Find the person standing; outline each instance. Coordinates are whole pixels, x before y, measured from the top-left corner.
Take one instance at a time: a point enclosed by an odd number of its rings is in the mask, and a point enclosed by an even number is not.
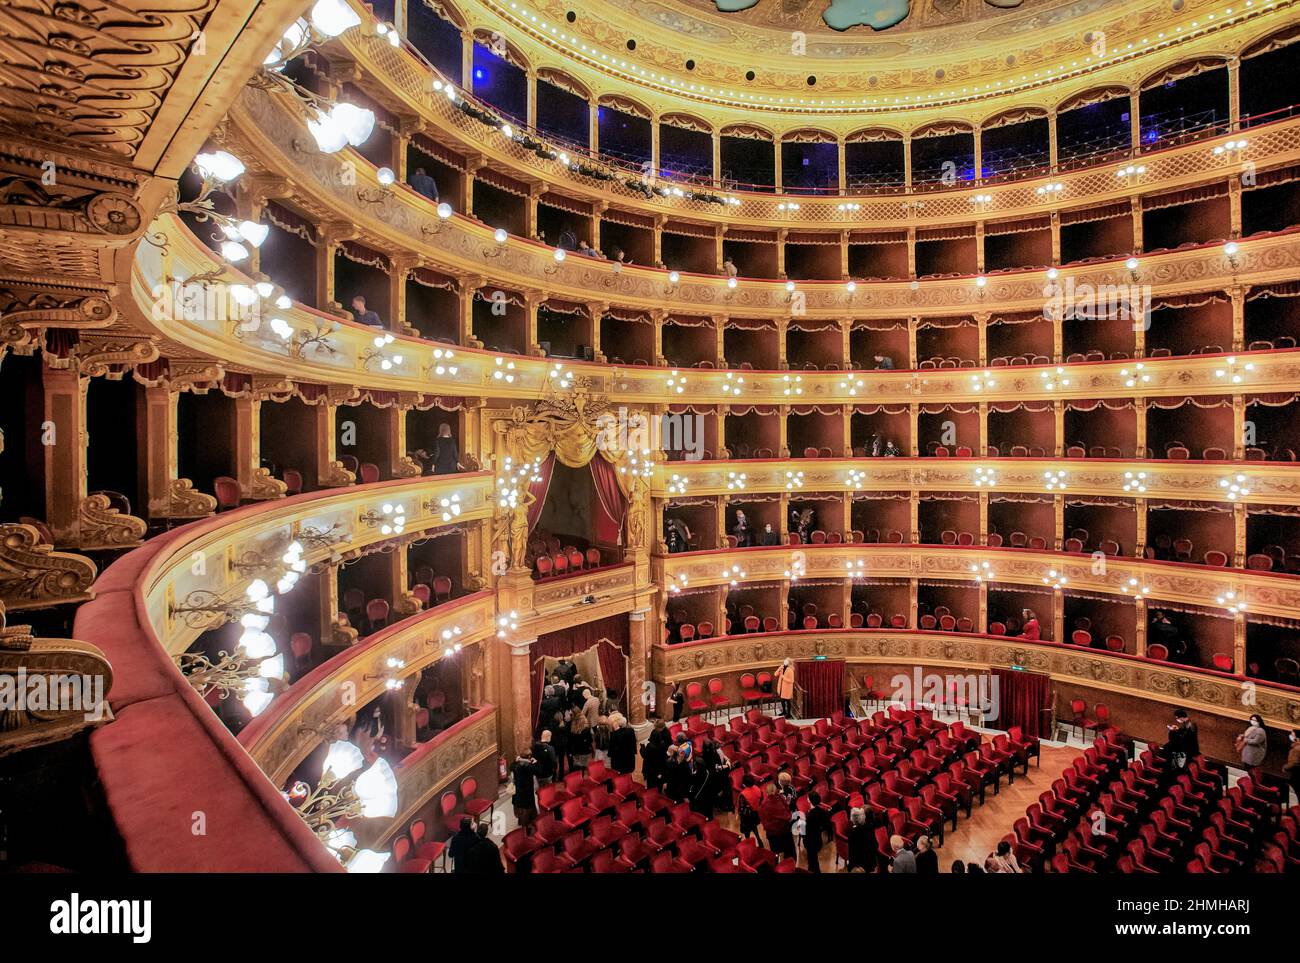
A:
[[[691,771],[688,763],[678,745],[671,745],[668,750],[664,775],[664,794],[675,802],[681,802],[686,800],[690,791]]]
[[[419,194],[435,203],[439,202],[439,191],[436,181],[426,172],[424,168],[420,167],[410,176],[409,181],[410,187]]]
[[[790,658],[786,658],[775,674],[774,681],[777,694],[782,704],[782,716],[791,717],[791,704],[794,697],[795,671]]]
[[[672,722],[675,723],[680,721],[685,701],[684,691],[680,682],[674,682],[672,691],[668,701],[672,707]]]
[[[1283,766],[1283,772],[1288,778],[1292,789],[1300,798],[1300,729],[1295,729],[1289,735],[1289,748],[1287,758]]]
[[[365,297],[358,294],[351,300],[351,312],[355,321],[363,325],[382,328],[384,326],[381,318],[375,311],[367,309]]]
[[[1187,712],[1181,708],[1174,711],[1174,721],[1168,725],[1169,738],[1166,747],[1170,754],[1171,763],[1176,770],[1185,769],[1188,762],[1200,754],[1198,731],[1196,726],[1190,719]]]
[[[609,741],[609,755],[611,767],[620,774],[631,774],[635,770],[637,751],[636,735],[621,713],[614,712],[608,718],[610,730]]]
[[[646,785],[653,788],[661,788],[663,783],[668,750],[672,742],[671,735],[664,720],[658,719],[645,743],[641,746],[642,774]]]
[[[878,860],[873,826],[869,824],[869,816],[873,815],[872,811],[859,807],[850,811],[850,824],[847,836],[848,859],[846,868],[850,872],[859,869],[865,872],[871,872],[876,866]]]
[[[752,537],[746,516],[743,511],[738,510],[736,514],[736,521],[732,533],[736,540],[736,547],[741,548],[746,548],[752,546]]]
[[[457,441],[453,435],[449,424],[444,422],[439,425],[439,432],[435,440],[433,455],[433,474],[438,475],[455,473],[461,470]]]
[[[469,851],[466,857],[467,866],[465,872],[474,875],[495,875],[504,873],[504,867],[501,858],[499,848],[489,837],[489,827],[487,823],[481,823],[477,831],[478,841]]]
[[[820,794],[814,790],[807,795],[810,806],[805,818],[804,837],[804,847],[807,857],[808,871],[814,873],[820,873],[820,851],[825,842],[833,839],[834,830],[827,810],[822,807]]]
[[[890,849],[893,854],[888,872],[899,874],[899,873],[914,874],[918,872],[914,854],[907,847],[904,838],[899,835],[891,835],[889,842]]]
[[[759,811],[760,822],[767,839],[769,849],[782,857],[797,858],[791,827],[791,811],[783,796],[778,793],[775,783],[769,783],[766,788],[766,794]]]
[[[538,768],[533,758],[531,747],[523,750],[515,761],[513,774],[514,788],[512,803],[517,823],[522,827],[526,828],[531,825],[537,816],[536,783]]]
[[[1236,747],[1239,753],[1243,767],[1249,773],[1262,764],[1267,753],[1267,735],[1262,718],[1257,714],[1252,714],[1249,718],[1247,727],[1244,732],[1238,735],[1236,739]]]
[[[937,875],[939,871],[938,855],[933,848],[932,840],[927,834],[917,837],[916,845],[917,849],[915,856],[916,870],[919,875]]]
[[[762,840],[758,832],[760,824],[759,813],[763,800],[763,794],[752,775],[746,773],[742,780],[742,787],[739,791],[736,804],[740,834],[743,840],[751,835],[761,844]]]
[[[532,746],[532,754],[537,767],[537,777],[539,785],[545,785],[557,777],[557,757],[555,748],[551,744],[551,733],[550,729],[544,729]]]
[[[585,768],[590,760],[593,749],[593,739],[592,730],[585,714],[579,711],[573,711],[569,727],[569,746],[570,770]]]
[[[462,874],[468,872],[466,858],[470,849],[479,841],[472,817],[468,816],[462,816],[459,825],[459,829],[448,844],[447,853],[453,862],[453,874]]]

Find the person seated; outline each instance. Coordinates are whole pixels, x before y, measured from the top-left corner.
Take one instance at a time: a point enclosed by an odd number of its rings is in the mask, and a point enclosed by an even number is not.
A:
[[[774,531],[771,523],[766,523],[759,542],[763,546],[778,546],[780,543],[780,534]]]
[[[900,450],[892,439],[888,439],[885,443],[882,453],[883,456],[890,457],[897,457],[902,454]]]
[[[1037,618],[1034,612],[1029,609],[1023,609],[1022,614],[1024,621],[1021,637],[1031,641],[1038,641],[1040,638],[1040,626]]]
[[[563,250],[570,251],[576,250],[578,243],[576,235],[572,229],[566,228],[560,235],[557,243],[557,247]]]
[[[375,311],[367,309],[365,296],[355,295],[351,302],[351,312],[356,322],[364,325],[382,328],[384,324],[379,316]]]
[[[892,357],[879,354],[875,354],[874,358],[877,370],[894,370],[895,366]]]
[[[409,186],[419,194],[436,203],[439,201],[439,191],[436,181],[422,167],[416,169],[409,179]]]
[[[726,276],[730,278],[734,278],[738,276],[738,270],[732,258],[728,256],[724,259],[723,266]]]

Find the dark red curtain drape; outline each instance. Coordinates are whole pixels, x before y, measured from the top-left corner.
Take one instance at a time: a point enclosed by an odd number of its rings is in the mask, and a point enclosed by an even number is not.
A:
[[[593,511],[594,533],[596,543],[608,545],[621,544],[622,529],[625,512],[625,500],[618,481],[618,470],[602,456],[596,455],[591,459],[590,466],[598,511]]]
[[[560,631],[539,636],[530,649],[531,671],[532,718],[536,721],[539,709],[544,680],[542,669],[545,657],[557,658],[577,654],[595,646],[600,639],[607,639],[614,644],[601,644],[597,650],[602,675],[606,686],[620,692],[620,703],[626,712],[626,664],[624,658],[630,650],[629,620],[625,614],[598,620]]]
[[[1047,737],[1047,713],[1042,710],[1050,708],[1051,690],[1051,678],[1046,675],[1000,668],[993,668],[992,674],[997,683],[998,719],[990,724],[994,728],[1006,730],[1013,726],[1021,726],[1024,734],[1039,737]]]
[[[845,660],[813,660],[796,662],[796,684],[804,690],[802,714],[806,719],[828,718],[832,713],[843,709]]]
[[[539,480],[529,483],[529,493],[533,496],[533,500],[528,509],[528,524],[530,534],[535,527],[543,509],[552,478],[555,464],[555,456],[552,452],[543,461],[538,472]]]

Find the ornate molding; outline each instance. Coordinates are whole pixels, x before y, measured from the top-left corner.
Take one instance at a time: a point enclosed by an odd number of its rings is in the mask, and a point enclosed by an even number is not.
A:
[[[167,492],[162,499],[151,502],[149,508],[149,516],[154,517],[188,519],[205,517],[215,513],[217,504],[215,497],[195,490],[191,479],[177,478],[170,481]]]
[[[54,551],[52,545],[43,541],[37,528],[25,524],[0,524],[0,603],[12,610],[39,608],[71,602],[81,602],[93,597],[90,589],[98,569],[90,559],[77,554]]]
[[[249,498],[256,500],[275,499],[285,497],[287,490],[287,486],[285,482],[271,476],[270,469],[263,467],[257,467],[252,470],[249,485]]]
[[[1028,643],[1020,639],[914,631],[856,630],[732,636],[716,641],[674,646],[655,645],[652,652],[652,671],[657,682],[668,683],[693,679],[701,675],[767,668],[787,657],[799,660],[822,656],[843,659],[852,664],[918,664],[962,667],[1019,667],[1051,676],[1055,680],[1177,704],[1238,720],[1258,711],[1268,724],[1290,729],[1300,723],[1300,693],[1260,682],[1200,672],[1185,666],[1164,666],[1136,658],[1051,643]]]
[[[78,508],[78,545],[83,548],[114,549],[133,547],[142,542],[147,530],[147,523],[142,519],[121,512],[111,506],[109,495],[94,493],[83,499]]]

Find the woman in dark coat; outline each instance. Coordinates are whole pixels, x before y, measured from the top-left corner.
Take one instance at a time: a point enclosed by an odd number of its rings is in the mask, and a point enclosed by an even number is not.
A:
[[[686,800],[690,792],[691,772],[688,764],[675,745],[669,748],[664,777],[664,793],[675,802],[680,802]]]
[[[620,713],[613,713],[608,718],[610,730],[608,750],[611,768],[622,774],[629,774],[635,771],[637,751],[637,743],[635,733]]]
[[[848,850],[847,869],[851,872],[855,869],[860,869],[865,872],[871,872],[877,867],[878,857],[874,828],[874,811],[867,809],[853,809],[850,814],[850,824],[847,834],[847,844]]]
[[[664,779],[668,748],[672,743],[671,733],[664,721],[660,719],[655,722],[654,727],[641,751],[643,761],[642,772],[646,785],[655,788],[661,788]]]

